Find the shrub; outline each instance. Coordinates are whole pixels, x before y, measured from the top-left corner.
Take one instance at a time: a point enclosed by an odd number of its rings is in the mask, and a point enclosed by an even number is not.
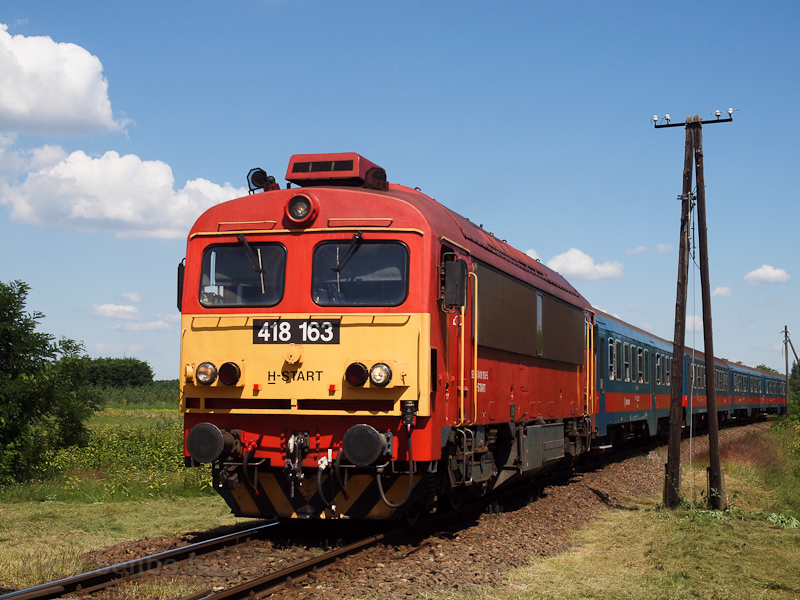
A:
[[[28,313],[25,309],[29,287],[19,280],[8,284],[0,283],[0,484],[25,480],[41,471],[48,456],[62,448],[81,443],[86,437],[85,421],[95,410],[100,402],[97,394],[85,387],[88,358],[83,353],[83,344],[64,338],[56,343],[53,336],[35,331],[42,313]]]
[[[148,363],[135,358],[98,358],[91,359],[88,366],[87,381],[90,385],[101,387],[112,387],[143,386],[153,382],[153,372]]]

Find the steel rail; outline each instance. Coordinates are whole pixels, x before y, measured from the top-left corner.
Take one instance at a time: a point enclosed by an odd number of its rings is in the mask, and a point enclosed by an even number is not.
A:
[[[225,547],[239,544],[251,537],[257,536],[279,523],[275,521],[257,527],[237,532],[125,562],[98,569],[82,574],[20,590],[0,596],[0,600],[34,600],[57,597],[76,592],[89,593],[116,584],[121,580],[128,579],[165,566],[191,559],[200,554],[212,552]]]
[[[384,539],[387,534],[378,534],[341,547],[314,558],[309,559],[227,589],[214,593],[210,593],[206,590],[206,595],[194,594],[180,600],[224,600],[253,597],[255,595],[262,596],[273,592],[282,587],[295,581],[320,567],[328,564],[344,556],[374,545]]]

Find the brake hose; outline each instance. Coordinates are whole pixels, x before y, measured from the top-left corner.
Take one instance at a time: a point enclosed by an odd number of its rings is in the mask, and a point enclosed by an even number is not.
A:
[[[335,487],[341,491],[345,500],[349,499],[349,495],[346,490],[341,480],[340,471],[340,466],[342,453],[341,449],[337,454],[334,464],[334,469],[331,477],[335,483]],[[326,459],[325,463],[320,465],[317,472],[317,492],[326,508],[331,508],[331,503],[325,497],[322,487],[322,475],[324,470],[330,466],[330,463]]]
[[[394,509],[399,508],[405,504],[410,498],[413,488],[413,483],[414,467],[412,451],[411,430],[412,429],[411,425],[407,425],[408,456],[409,460],[409,467],[408,486],[406,494],[402,501],[396,504],[392,503],[386,498],[383,487],[381,474],[382,474],[383,467],[379,467],[376,474],[378,489],[381,498],[385,505]]]

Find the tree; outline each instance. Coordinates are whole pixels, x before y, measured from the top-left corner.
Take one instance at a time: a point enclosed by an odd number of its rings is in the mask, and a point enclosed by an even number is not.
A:
[[[769,367],[762,363],[762,364],[757,365],[756,368],[757,369],[768,372],[775,373],[779,373],[776,369]]]
[[[148,363],[134,358],[98,358],[90,360],[88,375],[89,383],[102,387],[124,387],[128,386],[137,387],[153,383],[153,372]]]
[[[25,310],[29,287],[20,280],[8,284],[0,282],[0,483],[24,480],[42,472],[47,458],[56,450],[83,442],[86,434],[84,422],[98,407],[100,398],[85,385],[88,359],[84,354],[82,344],[65,338],[54,343],[54,336],[35,331],[44,314]]]

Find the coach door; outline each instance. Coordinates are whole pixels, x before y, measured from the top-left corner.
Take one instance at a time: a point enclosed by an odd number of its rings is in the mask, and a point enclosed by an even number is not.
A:
[[[451,250],[443,249],[441,266],[442,290],[441,306],[445,318],[442,324],[442,335],[444,347],[444,360],[446,371],[445,393],[448,423],[452,426],[463,426],[473,422],[475,413],[473,405],[472,383],[473,373],[472,367],[476,346],[473,332],[475,312],[472,299],[477,295],[469,293],[471,277],[466,258]]]

